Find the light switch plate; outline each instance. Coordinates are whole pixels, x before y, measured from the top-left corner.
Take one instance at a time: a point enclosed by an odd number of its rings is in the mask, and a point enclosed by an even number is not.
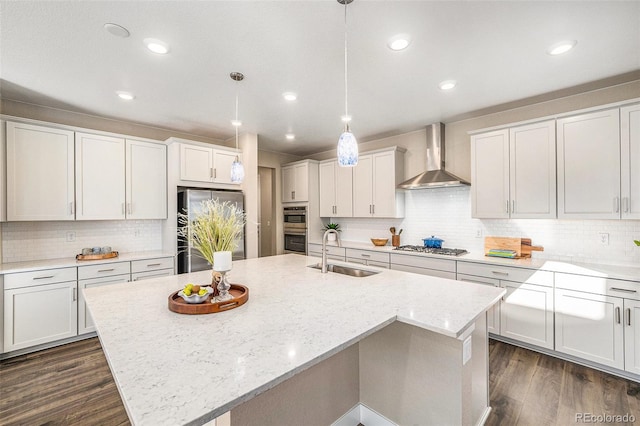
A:
[[[609,233],[599,233],[599,243],[602,245],[609,245]]]

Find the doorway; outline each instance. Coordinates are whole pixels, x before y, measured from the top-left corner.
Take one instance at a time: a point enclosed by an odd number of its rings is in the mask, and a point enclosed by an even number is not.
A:
[[[276,217],[274,195],[275,197],[275,169],[266,167],[258,167],[258,186],[259,194],[258,231],[259,239],[258,256],[261,257],[271,256],[276,254],[276,240],[275,233],[276,229],[274,219]]]

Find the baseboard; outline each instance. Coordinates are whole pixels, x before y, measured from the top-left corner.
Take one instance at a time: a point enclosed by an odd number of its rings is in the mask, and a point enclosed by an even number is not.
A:
[[[481,426],[485,424],[491,411],[491,407],[487,407],[484,411],[482,415],[479,419],[477,423],[478,426]]]
[[[341,417],[330,426],[356,426],[360,423],[367,426],[397,426],[397,425],[385,417],[366,406],[363,404],[359,403]]]

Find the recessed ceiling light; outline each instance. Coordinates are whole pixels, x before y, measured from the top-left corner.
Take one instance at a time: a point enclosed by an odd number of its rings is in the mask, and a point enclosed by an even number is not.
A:
[[[450,90],[457,86],[457,82],[454,80],[447,80],[439,83],[439,88],[442,90]]]
[[[407,48],[411,41],[411,37],[407,34],[398,34],[389,39],[387,44],[389,48],[395,51],[403,50],[403,49]]]
[[[297,98],[297,94],[293,92],[286,92],[282,94],[283,98],[288,101],[295,101]]]
[[[129,31],[125,28],[117,24],[111,23],[105,23],[104,26],[105,30],[109,32],[111,34],[115,36],[126,38],[130,35]]]
[[[116,92],[119,98],[129,101],[129,100],[133,100],[135,97],[132,93],[124,91],[118,91]]]
[[[289,133],[285,135],[286,139],[290,141],[293,141],[295,139],[295,135],[291,133]]]
[[[160,40],[152,38],[145,38],[144,43],[149,50],[155,53],[160,54],[165,54],[169,52],[169,45],[166,43]]]
[[[237,120],[233,119],[235,120],[231,120],[231,124],[235,127],[238,127],[242,125],[242,121],[241,120]]]
[[[577,44],[577,40],[567,40],[569,41],[564,41],[556,43],[551,46],[547,49],[547,53],[551,55],[559,55],[567,52],[573,48]]]

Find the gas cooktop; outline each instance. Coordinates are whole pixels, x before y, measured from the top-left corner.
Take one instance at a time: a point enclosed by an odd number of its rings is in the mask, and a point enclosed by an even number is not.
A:
[[[437,248],[428,248],[423,246],[411,245],[404,245],[395,248],[394,250],[413,252],[419,252],[423,253],[443,255],[454,256],[459,256],[468,253],[468,251],[463,249]]]

